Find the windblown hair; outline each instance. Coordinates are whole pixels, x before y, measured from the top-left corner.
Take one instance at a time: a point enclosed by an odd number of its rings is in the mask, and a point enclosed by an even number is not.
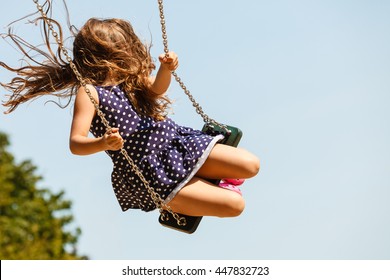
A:
[[[102,19],[91,18],[75,35],[73,46],[73,62],[83,78],[87,83],[95,85],[119,85],[127,94],[136,111],[140,114],[159,120],[165,119],[167,108],[171,102],[167,97],[155,94],[150,88],[149,76],[155,67],[150,54],[150,47],[141,42],[128,21],[117,19]],[[69,63],[62,53],[60,44],[54,52],[50,42],[51,34],[46,22],[41,17],[36,21],[43,21],[43,30],[46,52],[36,47],[9,31],[7,36],[25,56],[26,65],[19,68],[13,68],[0,61],[1,66],[17,75],[8,83],[1,83],[2,86],[11,92],[8,100],[2,104],[8,108],[7,113],[14,111],[19,105],[25,102],[42,96],[49,95],[68,99],[66,106],[70,104],[72,97],[76,94],[80,84]],[[61,25],[54,20],[49,18],[50,23],[58,30],[59,40],[63,43],[63,35]],[[39,61],[34,57],[37,53],[45,61]]]

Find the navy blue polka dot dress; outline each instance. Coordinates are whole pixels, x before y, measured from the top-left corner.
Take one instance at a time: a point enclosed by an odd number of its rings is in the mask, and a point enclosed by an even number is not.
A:
[[[171,118],[156,122],[150,117],[145,117],[137,114],[125,93],[118,86],[98,87],[97,89],[99,100],[99,108],[103,112],[111,127],[118,127],[124,142],[124,147],[149,183],[167,204],[177,193],[177,192],[186,185],[196,173],[205,161],[214,145],[224,137],[222,135],[214,136],[209,136],[198,130],[177,125]],[[120,151],[106,151],[113,161],[112,184],[117,199],[123,211],[130,209],[141,209],[145,211],[153,211],[156,207],[143,183],[133,171],[131,167]],[[92,122],[90,131],[96,138],[104,135],[106,129],[99,116],[96,115]]]

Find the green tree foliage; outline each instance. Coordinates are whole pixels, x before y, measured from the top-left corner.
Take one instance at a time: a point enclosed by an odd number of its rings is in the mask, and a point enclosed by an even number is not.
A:
[[[13,155],[6,150],[9,145],[8,136],[0,132],[0,259],[38,259],[43,260],[52,259],[84,259],[85,257],[77,256],[76,246],[78,238],[81,232],[79,228],[68,232],[65,227],[69,228],[74,217],[70,214],[71,202],[63,199],[64,192],[54,194],[47,189],[41,189],[37,188],[37,183],[43,179],[35,174],[37,168],[28,159],[16,165]]]

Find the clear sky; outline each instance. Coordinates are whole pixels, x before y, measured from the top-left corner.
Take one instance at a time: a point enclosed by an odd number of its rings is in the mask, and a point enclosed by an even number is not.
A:
[[[67,199],[72,200],[75,224],[83,229],[78,250],[92,259],[390,259],[390,1],[382,0],[250,0],[236,1],[216,0],[181,1],[165,0],[170,49],[178,53],[180,60],[178,72],[207,113],[215,119],[241,128],[245,134],[240,144],[260,157],[262,168],[259,176],[246,182],[242,188],[247,205],[241,217],[230,219],[204,218],[196,233],[188,235],[161,227],[157,222],[158,212],[147,213],[132,211],[122,213],[113,193],[110,181],[111,162],[104,153],[86,157],[72,156],[67,146],[73,107],[63,109],[42,100],[23,105],[10,115],[0,115],[0,130],[9,134],[12,143],[11,150],[18,160],[31,159],[44,179],[40,185],[56,191],[65,190]],[[153,42],[152,56],[157,57],[162,51],[157,1],[145,0],[83,1],[67,0],[73,25],[80,27],[89,17],[118,17],[130,20],[142,39]],[[178,86],[172,84],[169,93],[175,101],[173,118],[180,124],[201,128],[202,122]],[[1,28],[4,33],[9,22],[35,11],[34,1],[5,1],[2,5]],[[16,66],[21,57],[3,39],[0,43],[0,60]],[[14,25],[14,30],[32,41],[40,38],[39,28],[25,25],[23,21]],[[63,21],[66,17],[60,0],[55,5],[55,16]],[[12,76],[1,70],[0,81],[8,81]],[[3,90],[0,99],[5,99]]]

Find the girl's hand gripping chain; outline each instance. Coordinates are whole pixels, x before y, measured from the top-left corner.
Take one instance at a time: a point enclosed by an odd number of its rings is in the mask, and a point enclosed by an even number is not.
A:
[[[107,146],[106,150],[120,150],[123,146],[124,141],[119,132],[119,129],[117,128],[111,128],[111,129],[107,131],[104,135],[102,140],[104,141],[106,148]]]
[[[178,58],[177,54],[173,52],[170,52],[166,54],[162,54],[159,56],[159,60],[161,64],[161,68],[162,67],[167,70],[172,71],[173,71],[177,69],[179,65]]]

